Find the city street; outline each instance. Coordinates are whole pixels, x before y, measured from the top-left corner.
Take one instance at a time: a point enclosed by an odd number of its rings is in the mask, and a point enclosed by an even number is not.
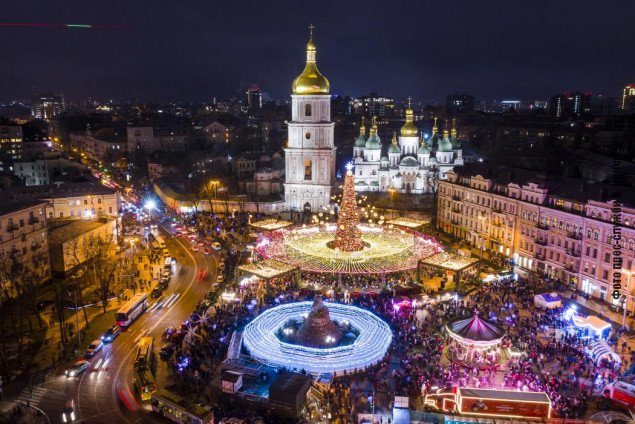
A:
[[[197,303],[211,287],[211,283],[216,277],[217,264],[214,255],[204,257],[198,253],[191,252],[188,245],[181,240],[170,236],[166,230],[162,229],[168,248],[176,261],[175,273],[171,283],[163,298],[165,304],[160,308],[152,308],[152,300],[148,311],[143,314],[124,332],[110,344],[106,344],[100,353],[90,359],[91,365],[83,374],[76,378],[64,376],[64,371],[72,362],[60,365],[56,371],[42,377],[46,381],[33,389],[33,395],[29,397],[29,388],[25,388],[19,398],[30,402],[44,411],[50,418],[52,422],[60,422],[65,401],[75,399],[77,422],[95,423],[145,422],[162,422],[159,417],[151,414],[149,403],[142,404],[134,395],[134,387],[132,377],[135,347],[139,339],[144,336],[154,336],[156,354],[161,346],[161,335],[166,326],[180,326],[181,322],[188,318]],[[168,370],[164,362],[157,360],[157,381],[164,381]],[[208,271],[204,280],[197,279],[197,273],[201,270]]]

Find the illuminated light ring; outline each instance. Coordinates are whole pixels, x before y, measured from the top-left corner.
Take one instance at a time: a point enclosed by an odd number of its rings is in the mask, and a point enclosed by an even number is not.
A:
[[[291,319],[304,317],[312,308],[314,302],[296,302],[275,307],[264,312],[245,327],[242,340],[245,347],[255,359],[270,366],[301,370],[314,374],[351,372],[356,370],[361,371],[366,367],[374,365],[384,358],[392,341],[392,330],[388,324],[370,311],[353,306],[334,303],[326,303],[332,320],[346,321],[360,333],[353,344],[349,345],[323,349],[285,343],[276,338],[276,331]]]
[[[345,252],[333,249],[327,245],[333,240],[336,227],[333,223],[325,226],[314,225],[298,227],[288,230],[275,231],[261,237],[256,250],[261,257],[274,259],[291,264],[305,271],[327,273],[370,274],[389,273],[416,269],[419,261],[443,251],[443,247],[434,239],[416,231],[383,225],[363,224],[359,226],[363,241],[369,246],[363,250],[354,252]]]

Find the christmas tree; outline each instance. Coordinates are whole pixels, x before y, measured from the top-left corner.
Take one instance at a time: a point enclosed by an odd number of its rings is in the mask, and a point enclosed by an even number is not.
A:
[[[359,251],[363,249],[364,245],[361,236],[361,232],[358,227],[359,223],[359,216],[355,192],[353,175],[351,170],[352,166],[347,166],[348,170],[346,174],[336,231],[333,246],[343,251]]]

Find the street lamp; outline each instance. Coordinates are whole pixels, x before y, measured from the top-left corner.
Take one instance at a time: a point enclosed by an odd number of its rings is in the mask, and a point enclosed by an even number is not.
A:
[[[152,210],[156,208],[156,203],[154,200],[150,199],[146,201],[144,205],[145,208],[148,209],[149,213],[150,224],[152,224],[152,216],[151,214]]]

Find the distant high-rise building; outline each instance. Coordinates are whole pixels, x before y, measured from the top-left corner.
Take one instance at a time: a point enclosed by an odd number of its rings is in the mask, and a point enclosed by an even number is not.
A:
[[[549,107],[551,115],[557,119],[566,119],[574,117],[579,117],[587,114],[591,112],[591,93],[587,92],[564,92],[566,93],[556,95],[552,97]]]
[[[451,117],[460,114],[468,113],[474,111],[474,95],[455,93],[446,97],[446,115]]]
[[[521,100],[503,100],[500,102],[500,106],[502,110],[516,110],[516,111],[520,110],[521,106],[522,105]]]
[[[394,109],[394,99],[389,97],[382,96],[374,92],[356,99],[354,106],[356,114],[360,115],[369,116],[385,117],[391,115]]]
[[[259,85],[255,84],[251,84],[247,89],[246,94],[248,108],[248,112],[250,116],[258,116],[262,107],[262,94]]]
[[[23,135],[21,126],[0,126],[0,158],[11,162],[22,158]]]
[[[59,94],[47,93],[43,93],[33,97],[31,103],[31,108],[32,116],[38,119],[48,120],[63,112],[65,108],[65,104],[63,96]]]
[[[625,86],[623,91],[622,102],[621,107],[624,112],[629,113],[635,113],[635,84],[629,84]]]

